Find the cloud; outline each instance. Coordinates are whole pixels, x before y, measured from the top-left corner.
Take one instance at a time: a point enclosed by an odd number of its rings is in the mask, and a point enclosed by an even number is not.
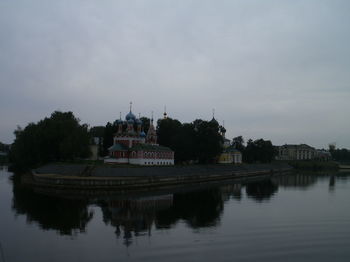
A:
[[[350,93],[348,70],[350,66],[349,38],[350,20],[346,10],[350,7],[348,1],[222,1],[105,1],[59,1],[49,3],[34,1],[0,2],[0,58],[1,120],[0,141],[11,142],[13,129],[19,124],[23,126],[32,121],[37,121],[57,109],[73,111],[82,121],[95,125],[102,125],[119,117],[119,111],[126,113],[129,101],[133,101],[135,112],[149,115],[153,109],[160,118],[165,104],[169,115],[185,122],[200,118],[211,118],[211,109],[216,107],[216,118],[225,121],[229,136],[262,137],[272,139],[273,143],[304,142],[323,148],[329,141],[337,141],[339,145],[350,147],[350,140],[347,134],[350,128],[346,113],[350,111],[348,100]]]

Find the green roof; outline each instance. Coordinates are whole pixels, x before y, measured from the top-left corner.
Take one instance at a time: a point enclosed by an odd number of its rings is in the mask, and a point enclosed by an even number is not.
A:
[[[226,148],[223,150],[223,152],[228,153],[236,153],[234,152],[238,153],[242,153],[240,151],[235,148],[233,147],[235,146],[230,146]]]
[[[115,144],[109,148],[108,149],[108,150],[113,152],[114,151],[128,151],[128,148],[125,146],[121,144],[117,143]]]
[[[137,144],[130,148],[130,151],[142,151],[140,150],[149,151],[162,151],[167,152],[172,151],[169,147],[159,146],[160,145],[143,144]]]

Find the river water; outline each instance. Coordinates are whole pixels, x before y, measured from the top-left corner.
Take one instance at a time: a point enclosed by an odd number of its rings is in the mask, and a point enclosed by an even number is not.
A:
[[[0,262],[25,261],[159,261],[350,261],[350,175],[343,173],[330,174],[302,173],[281,176],[242,183],[225,182],[220,184],[210,184],[149,192],[121,194],[117,192],[96,194],[92,192],[53,192],[23,187],[19,177],[7,171],[6,167],[0,167]]]

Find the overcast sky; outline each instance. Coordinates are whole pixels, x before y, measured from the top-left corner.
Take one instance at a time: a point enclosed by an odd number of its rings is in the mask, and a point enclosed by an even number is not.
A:
[[[185,1],[175,0],[112,1],[62,0],[58,1],[0,0],[0,141],[10,143],[14,140],[13,131],[17,125],[24,126],[48,116],[55,110],[72,111],[82,122],[91,125],[103,125],[118,118],[120,110],[125,115],[132,100],[134,113],[149,116],[153,110],[156,117],[161,117],[165,104],[169,116],[186,123],[198,118],[211,119],[215,107],[215,117],[221,124],[224,119],[228,138],[241,135],[245,138],[259,138],[270,139],[276,145],[287,143],[306,143],[319,148],[326,147],[331,142],[336,142],[339,147],[350,147],[350,1],[323,0],[269,0]]]

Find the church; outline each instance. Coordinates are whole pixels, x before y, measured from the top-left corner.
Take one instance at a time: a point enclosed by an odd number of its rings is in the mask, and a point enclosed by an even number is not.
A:
[[[136,165],[151,166],[174,165],[174,151],[167,147],[161,146],[157,143],[157,134],[153,122],[153,117],[150,119],[149,128],[146,135],[144,131],[144,123],[132,113],[131,102],[130,105],[130,111],[126,116],[124,121],[120,118],[113,123],[117,126],[117,133],[114,135],[113,144],[109,149],[109,156],[104,159],[104,163],[129,164]],[[166,113],[163,114],[166,118]]]

